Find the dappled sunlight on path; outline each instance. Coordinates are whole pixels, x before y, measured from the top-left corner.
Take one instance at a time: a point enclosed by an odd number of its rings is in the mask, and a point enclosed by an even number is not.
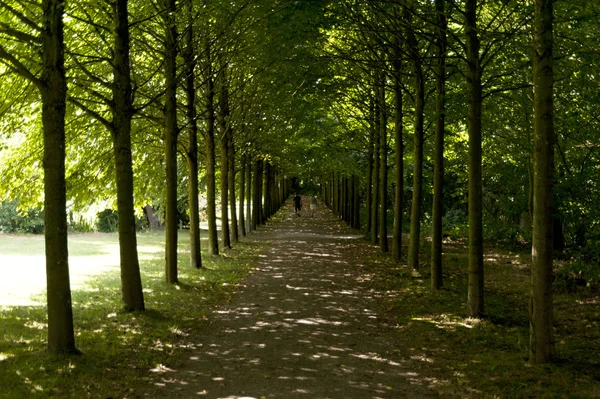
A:
[[[260,258],[257,268],[247,279],[230,305],[214,310],[213,320],[189,357],[189,361],[176,370],[166,367],[153,370],[159,374],[153,380],[165,397],[254,398],[386,398],[435,396],[426,388],[426,380],[412,366],[411,353],[404,353],[395,345],[395,330],[377,315],[377,293],[368,284],[370,277],[356,252],[365,242],[345,228],[327,209],[319,208],[313,217],[295,217],[288,203],[282,221],[273,223],[251,239],[270,240],[271,245]]]

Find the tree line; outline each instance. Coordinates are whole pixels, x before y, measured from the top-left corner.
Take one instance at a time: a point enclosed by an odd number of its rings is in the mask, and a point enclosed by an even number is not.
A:
[[[71,324],[66,243],[66,201],[75,209],[101,199],[114,200],[119,216],[123,300],[128,310],[144,310],[136,247],[134,209],[157,202],[166,212],[166,282],[177,283],[177,205],[184,198],[190,215],[191,267],[201,267],[198,192],[207,193],[208,254],[215,255],[266,220],[288,196],[291,177],[320,184],[322,199],[354,228],[362,228],[372,241],[399,261],[405,258],[412,269],[423,268],[419,258],[425,226],[431,226],[431,288],[443,287],[443,237],[448,233],[450,216],[455,218],[454,228],[469,238],[469,315],[484,316],[484,238],[517,238],[532,244],[531,359],[542,363],[555,356],[552,335],[552,259],[556,254],[598,261],[598,197],[597,84],[593,66],[598,57],[598,7],[587,2],[438,0],[353,1],[175,0],[140,1],[46,0],[34,7],[20,0],[1,0],[3,11],[0,21],[0,54],[3,94],[0,111],[3,141],[2,185],[9,198],[31,203],[45,198],[48,283],[56,294],[49,298],[49,329]],[[53,336],[48,345],[51,351],[74,351],[74,342]],[[219,241],[216,227],[218,202],[221,206],[222,234]],[[402,249],[402,232],[411,234],[407,251]]]
[[[291,55],[285,45],[302,46],[311,30],[280,45],[262,42],[261,32],[288,30],[288,19],[295,15],[294,3],[285,2],[275,6],[263,1],[218,2],[212,1],[86,1],[43,0],[40,4],[3,0],[0,27],[0,66],[7,95],[3,100],[3,142],[19,137],[21,145],[12,146],[2,170],[8,173],[4,185],[5,196],[28,204],[44,198],[48,319],[48,349],[55,353],[75,353],[67,248],[67,198],[74,208],[103,199],[114,199],[118,215],[122,298],[126,311],[145,310],[136,240],[135,209],[146,203],[159,203],[165,211],[165,281],[171,284],[177,283],[177,204],[187,190],[190,220],[191,267],[201,268],[199,211],[200,175],[207,195],[208,255],[215,255],[270,218],[289,194],[289,181],[278,161],[279,154],[271,138],[284,124],[274,107],[290,101],[286,86],[298,85],[294,80],[281,84],[272,76],[270,67]],[[219,244],[217,226],[217,193],[221,195],[221,239]],[[27,175],[16,166],[36,164]],[[42,186],[35,178],[43,174]],[[19,156],[28,152],[25,162]]]
[[[575,164],[590,185],[584,191],[595,198],[598,141],[596,135],[597,123],[580,123],[593,117],[583,110],[596,107],[594,95],[587,95],[587,86],[595,75],[586,63],[599,57],[598,42],[586,32],[597,30],[598,7],[583,2],[517,1],[500,2],[440,0],[432,2],[410,1],[365,2],[341,1],[330,7],[334,22],[323,52],[333,60],[340,98],[332,117],[346,119],[338,133],[341,140],[352,137],[345,148],[358,154],[354,164],[341,170],[335,161],[321,179],[325,201],[353,227],[357,222],[353,209],[364,198],[364,230],[383,252],[389,251],[388,228],[392,226],[391,250],[394,260],[401,261],[402,234],[410,231],[406,257],[408,266],[416,270],[424,268],[419,259],[424,222],[429,226],[431,237],[431,286],[435,291],[443,286],[443,261],[444,215],[461,213],[469,243],[467,311],[471,317],[485,317],[484,284],[484,233],[500,226],[510,229],[531,245],[532,257],[530,315],[530,360],[542,364],[556,357],[552,327],[553,258],[560,255],[564,259],[583,257],[588,262],[597,262],[597,214],[580,196],[582,187],[574,188],[571,169]],[[358,178],[363,189],[358,199],[354,188]],[[572,218],[573,213],[589,215],[587,219]],[[577,103],[566,104],[571,96],[578,96]],[[409,227],[402,226],[406,213]]]

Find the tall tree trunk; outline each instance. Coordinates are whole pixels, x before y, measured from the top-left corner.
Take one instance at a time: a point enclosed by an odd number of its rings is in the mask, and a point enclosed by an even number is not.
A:
[[[221,218],[221,248],[230,248],[230,238],[228,210],[228,170],[229,172],[228,163],[228,152],[226,140],[222,139],[221,141],[220,160],[220,174]]]
[[[359,189],[359,177],[355,175],[353,180],[354,182],[354,200],[355,204],[354,211],[354,226],[353,226],[356,230],[360,230],[361,226],[360,217],[360,206],[361,208]]]
[[[379,115],[380,121],[379,125],[380,135],[380,192],[379,196],[380,204],[380,218],[379,225],[380,247],[383,252],[389,252],[387,234],[388,236],[387,219],[387,202],[388,198],[387,187],[388,177],[387,154],[387,111],[385,93],[385,73],[382,72],[380,77],[379,96]]]
[[[42,100],[42,118],[44,142],[43,166],[44,170],[45,241],[48,319],[48,351],[55,354],[62,353],[77,353],[75,346],[68,259],[65,166],[65,134],[66,82],[64,64],[64,47],[63,24],[64,2],[60,0],[42,0],[43,28],[41,32],[43,70],[39,84]]]
[[[245,154],[241,156],[240,163],[241,167],[240,174],[240,187],[239,191],[240,195],[239,208],[239,223],[240,233],[242,236],[246,236],[246,220],[245,216],[246,182],[246,159],[247,155]]]
[[[220,175],[221,187],[221,244],[223,248],[231,248],[228,204],[229,206],[229,186],[229,141],[230,137],[229,112],[227,81],[227,74],[226,76],[227,64],[221,61],[220,69],[218,74],[219,92],[219,115],[218,119],[219,123],[221,139]]]
[[[115,24],[113,70],[113,82],[112,133],[115,161],[117,192],[118,231],[119,237],[121,284],[122,298],[125,308],[129,311],[141,311],[145,309],[138,255],[134,206],[134,189],[131,142],[131,122],[133,114],[133,104],[130,68],[130,39],[128,17],[128,0],[117,0],[114,7],[115,14],[114,19]]]
[[[188,194],[190,221],[190,264],[192,268],[202,268],[200,237],[199,203],[198,156],[198,132],[195,95],[196,91],[195,84],[195,68],[196,64],[193,25],[193,16],[192,1],[187,2],[188,24],[186,36],[185,61],[185,78],[186,104],[186,113],[188,129],[188,145],[186,153],[188,168]]]
[[[258,202],[259,220],[259,224],[263,225],[266,223],[266,219],[264,211],[264,167],[265,163],[264,160],[259,160],[258,163],[257,181],[258,185]]]
[[[408,254],[408,266],[415,270],[419,268],[420,230],[421,220],[422,196],[422,180],[423,158],[424,136],[424,110],[425,102],[424,77],[422,69],[422,60],[419,52],[418,43],[411,26],[407,30],[407,41],[415,75],[415,106],[414,161],[413,190],[411,216],[411,221]],[[411,19],[409,14],[406,19]]]
[[[553,262],[553,230],[552,209],[554,157],[553,149],[555,140],[554,125],[553,87],[554,80],[553,71],[553,0],[536,0],[534,28],[535,47],[533,59],[534,69],[534,127],[535,133],[534,156],[534,190],[532,256],[530,314],[530,360],[535,363],[545,363],[554,358],[556,354],[553,332],[552,266]]]
[[[374,145],[374,101],[373,96],[370,97],[369,112],[369,133],[367,163],[367,175],[366,198],[366,224],[365,233],[367,234],[371,231],[372,223],[372,197],[373,187]]]
[[[469,214],[469,272],[468,295],[468,309],[471,317],[480,317],[484,311],[484,285],[483,252],[482,203],[482,146],[481,123],[482,91],[481,78],[482,72],[479,54],[479,39],[477,29],[477,0],[466,0],[466,26],[465,24],[468,68],[467,80],[468,92],[467,100],[468,107],[469,159],[469,194],[468,198]]]
[[[350,198],[351,200],[350,191],[350,179],[348,176],[344,176],[344,186],[343,184],[344,190],[344,219],[349,226],[350,223]]]
[[[215,137],[214,133],[215,127],[215,114],[214,101],[215,93],[213,72],[212,67],[210,42],[207,31],[205,39],[206,69],[206,128],[204,136],[206,159],[207,208],[208,236],[208,254],[212,256],[219,254],[218,235],[216,221],[216,182],[215,173],[216,169],[215,150]]]
[[[395,138],[395,160],[394,160],[396,176],[395,181],[396,187],[394,201],[394,221],[392,247],[392,257],[395,262],[399,262],[402,250],[402,221],[404,182],[404,154],[403,131],[403,99],[401,85],[401,69],[400,52],[398,48],[393,65],[394,69],[394,94],[395,120],[394,136]]]
[[[446,79],[446,68],[445,64],[447,39],[446,34],[447,24],[445,12],[445,0],[435,0],[436,11],[437,15],[437,46],[438,50],[437,59],[438,64],[436,70],[437,95],[436,102],[436,116],[434,162],[434,191],[432,215],[432,248],[431,271],[431,285],[434,290],[440,289],[443,283],[442,276],[442,241],[443,237],[442,230],[443,202],[444,158],[445,104],[445,99],[446,91],[445,87]]]
[[[230,132],[229,146],[228,165],[229,169],[228,173],[229,183],[229,191],[230,189],[229,198],[230,203],[231,225],[231,240],[236,244],[239,240],[239,235],[237,215],[236,194],[235,187],[236,189],[235,180],[236,173],[235,168],[235,150],[234,143],[232,135],[232,131],[230,128],[231,134]]]
[[[333,212],[337,215],[338,211],[338,205],[337,207],[338,201],[338,191],[337,176],[337,172],[332,172],[332,206],[331,208]]]
[[[262,177],[262,173],[260,169],[261,160],[256,160],[254,164],[254,168],[253,189],[253,196],[252,225],[252,229],[256,230],[261,223],[261,210],[262,206],[261,195]]]
[[[253,200],[252,195],[252,159],[249,153],[246,157],[246,174],[247,172],[246,181],[247,189],[246,196],[247,200],[246,201],[246,229],[248,233],[252,231],[254,227],[252,221],[253,217],[252,216],[252,204]]]
[[[175,17],[176,9],[176,0],[165,0],[165,8],[170,11],[163,14],[165,26],[165,61],[164,65],[165,89],[165,128],[164,135],[166,171],[166,231],[165,270],[166,282],[173,284],[178,283],[177,258],[177,237],[178,233],[177,212],[177,138],[178,134],[177,119],[177,101],[176,97],[177,83],[177,67],[176,63],[177,51],[177,34]]]
[[[264,191],[265,195],[264,204],[264,211],[265,219],[269,219],[271,216],[272,204],[272,183],[271,174],[272,174],[270,162],[265,162],[265,178],[264,187],[265,187]]]
[[[379,79],[374,79],[374,91],[375,101],[373,119],[374,117],[373,128],[373,177],[372,182],[373,188],[371,212],[371,244],[377,244],[378,242],[379,201],[380,185],[380,126],[379,114],[380,112],[379,96],[377,95],[379,88]]]

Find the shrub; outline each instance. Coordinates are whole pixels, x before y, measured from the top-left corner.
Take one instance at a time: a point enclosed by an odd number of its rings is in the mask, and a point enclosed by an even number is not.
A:
[[[42,234],[44,231],[44,211],[40,208],[29,207],[26,211],[19,209],[18,201],[14,200],[0,203],[0,232],[9,233],[21,233]]]
[[[468,222],[467,217],[464,211],[460,209],[451,209],[444,214],[442,218],[442,228],[444,233],[454,238],[460,237],[464,237],[468,236]]]
[[[600,265],[596,262],[591,262],[580,255],[578,255],[563,263],[555,272],[555,287],[559,290],[565,290],[570,292],[574,291],[579,287],[586,287],[594,291],[600,289]]]
[[[531,241],[531,233],[523,230],[514,224],[493,221],[489,222],[484,222],[484,239],[504,247],[521,247],[530,245]]]
[[[72,212],[69,215],[69,222],[68,226],[70,231],[78,232],[83,233],[90,232],[94,231],[94,226],[92,221],[86,219],[82,216],[75,217]]]
[[[99,232],[109,233],[118,231],[118,217],[117,212],[111,209],[106,209],[96,214],[96,227]]]

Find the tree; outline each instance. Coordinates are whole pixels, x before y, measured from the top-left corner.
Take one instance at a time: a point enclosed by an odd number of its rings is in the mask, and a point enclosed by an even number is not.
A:
[[[130,311],[139,311],[145,309],[137,250],[137,243],[133,191],[133,176],[131,142],[131,120],[134,112],[133,105],[129,50],[130,50],[128,11],[128,0],[117,0],[114,6],[115,20],[113,69],[113,104],[112,111],[113,119],[111,132],[113,136],[118,205],[120,255],[122,296],[126,309]]]
[[[423,62],[418,43],[411,20],[412,18],[412,10],[405,9],[405,18],[408,22],[406,28],[406,42],[408,49],[410,59],[413,65],[415,90],[414,99],[414,160],[413,191],[411,215],[410,236],[408,252],[408,266],[415,270],[419,268],[419,257],[422,201],[423,185],[423,175],[424,127],[425,87],[425,77],[422,64]]]
[[[554,83],[553,68],[553,2],[549,0],[536,0],[534,30],[535,47],[533,55],[534,107],[534,194],[531,287],[530,314],[530,360],[535,363],[545,363],[556,356],[553,333],[552,316],[553,305],[552,301],[553,229],[552,210],[554,159],[554,122],[553,87]]]
[[[186,152],[186,156],[188,167],[188,195],[190,219],[190,263],[192,268],[201,268],[202,264],[200,240],[199,199],[199,188],[198,175],[199,171],[198,156],[198,130],[196,104],[196,75],[195,71],[197,62],[196,57],[196,41],[194,35],[194,22],[193,1],[189,0],[187,4],[188,24],[185,36],[185,48],[184,53],[186,105],[186,112],[188,136],[188,144]]]
[[[165,271],[166,283],[178,284],[177,257],[177,237],[178,233],[177,212],[177,142],[178,134],[177,109],[177,48],[178,36],[175,18],[177,11],[176,0],[164,0],[161,2],[163,9],[162,16],[165,28],[164,37],[164,83],[165,87],[164,116],[165,123],[164,128],[165,161],[166,167],[166,198],[165,202],[166,212],[166,238],[165,261]]]
[[[403,202],[404,180],[404,153],[403,130],[403,96],[401,84],[401,72],[402,67],[401,58],[401,53],[399,50],[400,40],[398,39],[396,45],[395,55],[393,63],[394,101],[395,126],[394,131],[395,149],[394,147],[395,158],[394,163],[396,176],[395,181],[394,210],[393,240],[392,243],[392,256],[395,262],[400,262],[402,243],[402,222]]]
[[[217,78],[219,90],[219,107],[218,120],[220,131],[221,154],[220,159],[220,172],[221,210],[221,247],[226,249],[231,247],[229,219],[228,213],[229,197],[229,157],[230,151],[229,151],[231,136],[231,127],[229,121],[230,115],[229,100],[229,96],[227,84],[227,63],[223,60],[222,55],[218,58],[221,60]]]
[[[48,351],[55,354],[65,353],[70,354],[79,353],[75,346],[68,259],[65,166],[65,121],[67,86],[65,71],[63,14],[65,10],[63,0],[43,0],[41,4],[42,17],[40,25],[21,11],[6,4],[1,4],[12,20],[12,24],[16,29],[2,29],[3,34],[13,37],[17,43],[41,43],[41,57],[38,64],[29,67],[7,49],[7,42],[0,43],[0,58],[12,73],[19,74],[36,85],[41,95],[44,151],[43,160],[44,175],[45,241],[48,321]],[[33,71],[39,70],[39,78]]]
[[[388,252],[387,216],[388,186],[387,188],[388,178],[388,168],[387,161],[388,157],[387,132],[387,117],[386,94],[385,86],[386,76],[381,72],[378,89],[379,105],[380,153],[380,172],[379,183],[380,189],[379,198],[380,216],[379,225],[380,247],[383,252]]]
[[[377,244],[379,239],[378,235],[379,235],[378,225],[379,221],[380,189],[381,147],[381,141],[380,137],[381,133],[380,123],[381,103],[381,97],[377,94],[379,90],[378,85],[381,83],[376,79],[374,79],[373,93],[374,99],[374,111],[372,115],[373,120],[371,123],[371,134],[373,138],[373,148],[372,152],[373,156],[373,168],[371,204],[371,244]]]
[[[206,174],[207,194],[208,244],[208,251],[209,255],[219,255],[218,237],[216,223],[216,184],[215,171],[216,167],[215,152],[215,114],[214,99],[215,95],[214,80],[212,62],[212,52],[208,29],[204,37],[205,63],[204,62],[205,98],[205,129],[204,133]]]
[[[439,289],[442,285],[442,240],[443,236],[442,227],[443,206],[444,154],[444,144],[445,124],[446,68],[447,24],[445,12],[445,0],[435,0],[437,23],[436,36],[437,42],[437,61],[436,80],[437,84],[435,140],[434,167],[434,193],[432,215],[432,247],[431,270],[431,283],[433,289]]]
[[[484,311],[483,243],[482,200],[482,126],[481,122],[482,92],[482,86],[481,82],[482,74],[481,61],[479,53],[480,44],[477,23],[477,0],[467,0],[465,12],[465,27],[468,70],[467,75],[468,97],[467,96],[468,108],[469,155],[469,245],[469,265],[468,304],[469,314],[473,317],[481,316]]]

